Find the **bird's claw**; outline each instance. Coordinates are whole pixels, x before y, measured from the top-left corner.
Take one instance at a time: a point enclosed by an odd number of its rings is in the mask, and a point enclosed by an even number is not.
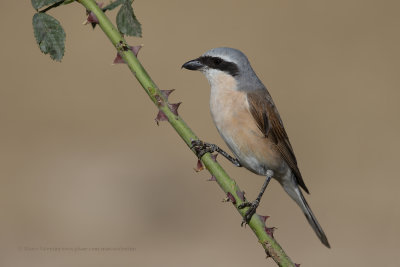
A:
[[[246,211],[246,212],[242,221],[241,226],[246,225],[249,223],[252,217],[255,213],[258,206],[259,206],[259,202],[260,201],[256,200],[252,202],[245,202],[239,205],[238,208],[241,209],[248,207],[250,208]]]
[[[201,147],[205,146],[204,145],[204,143],[200,140],[191,140],[191,145],[190,149]]]
[[[207,153],[213,153],[215,150],[212,144],[206,143],[200,140],[192,140],[190,149],[194,149],[198,158],[201,159],[202,156]]]

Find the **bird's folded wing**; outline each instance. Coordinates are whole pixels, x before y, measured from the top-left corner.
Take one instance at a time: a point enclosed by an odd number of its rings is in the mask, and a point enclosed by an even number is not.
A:
[[[263,89],[247,93],[247,98],[249,105],[249,109],[259,128],[263,132],[264,136],[273,142],[283,158],[292,170],[297,179],[298,184],[303,188],[305,192],[309,193],[309,192],[304,182],[299,169],[297,165],[297,161],[288,137],[279,114],[267,90],[263,88]]]

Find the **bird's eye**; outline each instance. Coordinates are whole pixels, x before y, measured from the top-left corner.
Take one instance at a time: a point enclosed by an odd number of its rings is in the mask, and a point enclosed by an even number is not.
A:
[[[222,59],[220,58],[215,58],[214,57],[213,62],[215,65],[220,65],[222,63]]]

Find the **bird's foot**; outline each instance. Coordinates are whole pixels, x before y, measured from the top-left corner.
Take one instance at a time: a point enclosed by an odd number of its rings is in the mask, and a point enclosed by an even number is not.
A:
[[[217,150],[217,146],[213,144],[207,143],[200,140],[192,140],[191,143],[192,144],[191,149],[195,149],[197,157],[198,157],[200,160],[202,156],[207,153],[212,153],[216,151]]]
[[[251,202],[245,202],[239,205],[238,208],[241,209],[248,207],[250,207],[249,208],[245,214],[241,224],[241,226],[245,225],[249,223],[252,217],[255,213],[257,208],[258,207],[260,202],[256,199],[255,201]]]
[[[214,144],[207,143],[200,140],[192,140],[191,143],[191,149],[195,149],[198,158],[201,159],[202,156],[207,153],[211,153],[216,152],[220,154],[230,161],[233,164],[238,167],[242,166],[238,159],[231,156],[226,152],[223,150],[218,146]]]

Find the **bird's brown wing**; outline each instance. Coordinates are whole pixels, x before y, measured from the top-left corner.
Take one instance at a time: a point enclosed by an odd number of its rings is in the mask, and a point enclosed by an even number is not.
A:
[[[246,93],[249,105],[249,109],[257,124],[264,136],[275,143],[277,149],[283,158],[292,170],[297,179],[298,184],[303,188],[305,192],[309,193],[309,192],[303,180],[302,176],[298,167],[296,158],[279,114],[269,94],[266,89],[264,89]]]

